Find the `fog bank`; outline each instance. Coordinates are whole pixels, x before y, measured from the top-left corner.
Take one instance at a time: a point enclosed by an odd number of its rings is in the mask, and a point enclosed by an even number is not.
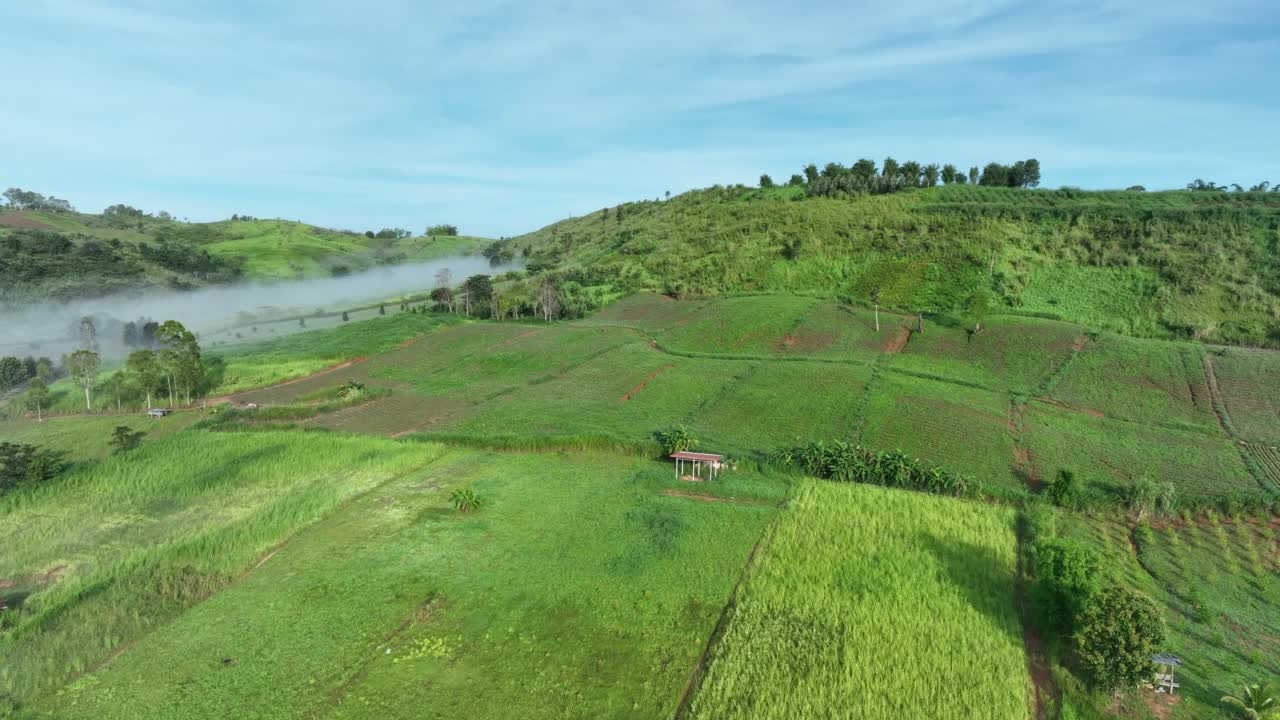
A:
[[[154,291],[119,294],[64,303],[32,304],[6,308],[0,318],[0,356],[46,356],[54,358],[79,346],[79,320],[86,315],[95,317],[100,350],[107,358],[124,355],[123,323],[145,318],[161,322],[174,318],[198,334],[287,316],[312,314],[319,310],[336,312],[400,295],[428,291],[435,286],[436,272],[449,269],[454,286],[473,274],[495,274],[516,268],[520,265],[492,266],[486,257],[475,255],[447,257],[419,263],[378,267],[346,276],[303,280],[246,283],[184,291]]]

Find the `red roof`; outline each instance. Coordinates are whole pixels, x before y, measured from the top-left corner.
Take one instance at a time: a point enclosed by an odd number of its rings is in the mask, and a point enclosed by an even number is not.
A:
[[[723,456],[717,454],[693,452],[683,451],[670,454],[670,458],[710,462],[718,462],[723,460]]]

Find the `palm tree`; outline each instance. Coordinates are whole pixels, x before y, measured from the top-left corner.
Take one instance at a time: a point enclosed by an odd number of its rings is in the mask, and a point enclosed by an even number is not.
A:
[[[1240,716],[1249,720],[1261,720],[1272,715],[1274,711],[1280,709],[1280,704],[1277,700],[1275,688],[1268,682],[1257,684],[1245,685],[1242,698],[1229,695],[1221,697],[1221,702],[1235,709]]]

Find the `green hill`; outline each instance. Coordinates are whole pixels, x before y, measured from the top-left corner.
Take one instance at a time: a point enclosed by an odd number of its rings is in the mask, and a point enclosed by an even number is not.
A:
[[[650,289],[681,297],[768,291],[813,294],[866,303],[878,288],[881,303],[910,311],[957,313],[971,306],[975,297],[990,297],[993,309],[1053,317],[1135,336],[1197,339],[1217,343],[1280,346],[1280,194],[1259,192],[1125,191],[1040,190],[953,185],[894,193],[843,198],[810,197],[803,187],[716,187],[686,193],[668,200],[631,203],[556,223],[510,241],[512,250],[524,254],[532,271],[554,271],[569,280],[626,291]]]
[[[478,252],[490,240],[464,236],[412,237],[406,231],[370,233],[332,230],[287,220],[236,219],[209,223],[188,223],[127,208],[96,215],[64,210],[22,210],[5,212],[0,211],[0,302],[57,299],[102,295],[113,291],[155,288],[185,289],[242,280],[290,279],[339,275],[376,266]]]

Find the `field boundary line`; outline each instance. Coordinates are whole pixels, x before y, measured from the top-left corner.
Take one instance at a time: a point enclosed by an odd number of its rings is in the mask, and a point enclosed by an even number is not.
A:
[[[651,381],[661,374],[673,368],[675,365],[672,363],[656,369],[647,376],[638,384],[621,396],[620,401],[623,402],[630,400],[636,394],[646,387]]]
[[[774,524],[770,523],[763,533],[761,538],[754,544],[745,564],[728,597],[702,651],[691,672],[680,700],[672,716],[673,720],[680,720],[688,715],[690,702],[696,689],[706,674],[712,649],[725,632],[736,607],[737,597],[742,587],[754,569],[761,547],[767,547],[772,539]]]

